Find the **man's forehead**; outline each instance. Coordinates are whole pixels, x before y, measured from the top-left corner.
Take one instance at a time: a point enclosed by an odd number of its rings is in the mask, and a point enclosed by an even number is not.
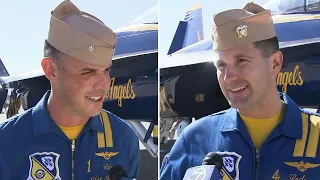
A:
[[[75,69],[81,70],[82,69],[103,69],[110,68],[111,66],[111,64],[108,66],[95,65],[93,64],[87,63],[77,59],[70,57],[66,59],[66,63],[64,63],[71,67]]]
[[[218,58],[222,57],[223,56],[230,56],[234,57],[243,56],[249,56],[254,49],[254,47],[252,43],[247,43],[249,44],[245,44],[235,47],[234,47],[230,49],[222,50],[218,50],[214,51],[215,56]]]

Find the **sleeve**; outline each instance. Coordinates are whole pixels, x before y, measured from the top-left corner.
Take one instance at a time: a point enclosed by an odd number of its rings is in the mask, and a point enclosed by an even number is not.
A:
[[[4,168],[3,159],[0,151],[0,178],[1,180],[4,179]]]
[[[139,179],[138,178],[139,174],[140,162],[140,152],[139,141],[136,135],[134,135],[134,137],[132,141],[133,142],[131,146],[132,147],[131,152],[130,168],[128,172],[128,177],[133,178]]]
[[[185,143],[184,133],[182,133],[174,144],[170,152],[164,157],[161,168],[160,169],[160,180],[182,180],[186,171],[190,166],[191,168],[191,161],[188,155],[188,149],[185,145],[186,141]]]
[[[0,140],[0,144],[2,144],[2,146],[0,146],[0,180],[4,179],[4,160],[2,155],[2,151],[4,146],[3,145],[2,139],[1,139],[3,136],[1,133],[1,129],[3,125],[3,124],[0,123]]]

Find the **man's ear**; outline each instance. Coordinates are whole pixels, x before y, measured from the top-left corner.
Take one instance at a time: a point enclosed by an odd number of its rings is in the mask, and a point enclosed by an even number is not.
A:
[[[270,58],[271,58],[272,71],[274,76],[276,77],[277,75],[280,71],[282,67],[283,61],[283,55],[281,51],[279,49],[278,51],[272,54]]]
[[[57,66],[54,61],[50,58],[45,57],[41,62],[41,65],[43,70],[46,77],[51,81],[55,80],[57,76],[56,77],[57,72],[56,72],[58,67]]]

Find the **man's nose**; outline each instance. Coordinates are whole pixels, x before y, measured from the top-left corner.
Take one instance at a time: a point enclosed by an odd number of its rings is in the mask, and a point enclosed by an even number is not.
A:
[[[96,89],[100,89],[107,90],[110,88],[110,76],[109,72],[100,72],[98,75],[97,81],[95,87]]]
[[[237,80],[238,76],[237,70],[234,68],[229,66],[229,68],[228,66],[225,70],[224,77],[224,81],[227,82],[231,82],[235,80]]]

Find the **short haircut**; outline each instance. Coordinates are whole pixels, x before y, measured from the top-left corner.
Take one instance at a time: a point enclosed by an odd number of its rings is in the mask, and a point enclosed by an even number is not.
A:
[[[68,57],[69,56],[64,53],[60,51],[54,47],[46,40],[45,39],[44,48],[44,57],[50,58],[57,64],[58,68],[62,68],[63,67],[63,63],[62,61]]]
[[[276,35],[275,37],[268,39],[256,42],[253,43],[254,47],[260,50],[263,57],[265,58],[269,58],[271,55],[279,50],[279,43],[278,38]]]

